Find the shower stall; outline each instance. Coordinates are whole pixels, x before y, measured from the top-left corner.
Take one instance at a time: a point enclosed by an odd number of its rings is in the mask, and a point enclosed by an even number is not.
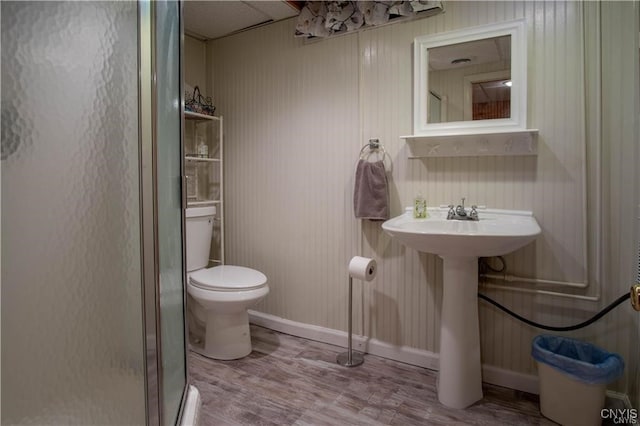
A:
[[[4,1],[0,4],[2,73],[1,206],[1,370],[2,424],[54,424],[167,425],[179,423],[185,404],[188,381],[186,361],[182,177],[181,4],[173,1],[36,2]]]

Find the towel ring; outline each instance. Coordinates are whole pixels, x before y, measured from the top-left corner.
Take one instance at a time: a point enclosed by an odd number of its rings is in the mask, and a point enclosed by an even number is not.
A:
[[[360,157],[362,160],[365,153],[365,150],[369,149],[370,153],[372,152],[370,151],[381,151],[383,160],[386,156],[386,152],[383,145],[380,143],[378,139],[370,139],[369,142],[362,147],[360,153]]]
[[[384,165],[388,173],[391,173],[393,168],[393,164],[390,157],[386,152],[384,146],[380,143],[378,139],[369,139],[369,142],[362,147],[360,151],[359,160],[365,160],[365,154],[370,154],[374,151],[381,155],[381,160],[384,164],[386,159],[388,159],[388,166]],[[366,150],[370,150],[367,152]]]

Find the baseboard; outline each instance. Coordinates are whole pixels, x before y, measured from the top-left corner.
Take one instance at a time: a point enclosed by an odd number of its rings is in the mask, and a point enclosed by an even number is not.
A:
[[[283,333],[346,348],[348,336],[346,332],[293,321],[260,312],[249,310],[249,317],[251,323]],[[438,371],[439,366],[439,355],[430,351],[422,350],[405,346],[398,346],[367,337],[354,335],[352,339],[352,348],[358,351],[409,364]],[[534,375],[529,375],[511,371],[488,365],[482,365],[483,381],[493,384],[534,394],[538,394],[538,377]]]
[[[508,370],[493,366],[487,365],[483,365],[482,368],[483,381],[492,384],[533,394],[539,394],[539,381],[537,375],[531,375]]]

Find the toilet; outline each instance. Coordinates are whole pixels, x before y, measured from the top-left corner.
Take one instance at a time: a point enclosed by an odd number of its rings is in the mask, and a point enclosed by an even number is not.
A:
[[[186,252],[189,337],[191,349],[204,356],[215,359],[224,360],[238,359],[249,355],[252,351],[248,314],[247,310],[268,294],[267,277],[261,272],[241,266],[223,265],[207,268],[209,257],[214,218],[216,210],[215,206],[186,208]]]

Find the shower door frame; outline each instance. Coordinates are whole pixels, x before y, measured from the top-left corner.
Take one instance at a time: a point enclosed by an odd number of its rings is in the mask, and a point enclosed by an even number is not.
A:
[[[162,396],[163,382],[161,327],[158,224],[157,123],[158,106],[157,102],[156,59],[157,46],[156,29],[156,1],[138,0],[138,26],[139,36],[138,51],[139,73],[139,124],[140,176],[140,216],[142,220],[141,232],[142,306],[145,363],[146,425],[164,425],[164,409]],[[183,121],[184,105],[183,61],[184,41],[183,6],[181,1],[177,1],[180,41],[179,45],[180,135],[180,158],[184,157],[184,125]],[[183,266],[182,275],[182,285],[184,341],[185,382],[177,416],[178,423],[182,417],[190,384],[187,359],[188,347],[186,313],[186,293],[185,289],[186,275]],[[186,265],[185,248],[185,213],[186,197],[184,193],[184,164],[180,161],[182,264]]]

